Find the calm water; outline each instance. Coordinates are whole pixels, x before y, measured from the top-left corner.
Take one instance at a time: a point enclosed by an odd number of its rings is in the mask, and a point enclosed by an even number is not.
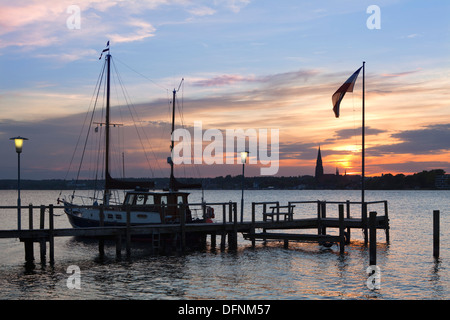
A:
[[[131,260],[116,260],[114,244],[106,244],[106,258],[102,261],[98,259],[98,246],[96,241],[80,241],[73,238],[55,238],[55,267],[40,265],[38,245],[35,246],[36,268],[31,272],[25,272],[23,244],[17,239],[7,240],[0,239],[0,299],[231,299],[389,299],[448,299],[450,285],[449,258],[449,227],[450,191],[367,191],[366,196],[367,201],[388,200],[391,230],[389,246],[385,242],[384,231],[378,233],[377,263],[381,272],[380,290],[370,290],[366,284],[368,276],[365,271],[369,265],[368,249],[362,245],[363,234],[360,230],[352,229],[352,244],[346,247],[346,254],[341,258],[337,245],[327,249],[316,244],[294,243],[289,245],[289,249],[284,249],[282,243],[257,244],[255,249],[251,249],[251,243],[239,238],[239,249],[234,252],[209,250],[182,255],[150,256],[147,246],[134,243]],[[245,220],[250,220],[251,201],[279,201],[284,205],[289,201],[312,200],[340,201],[345,200],[359,201],[361,192],[355,191],[246,191]],[[51,191],[22,191],[22,204],[54,204],[59,192]],[[440,260],[435,260],[432,255],[432,210],[441,210],[441,245]],[[240,191],[205,191],[205,201],[212,202],[236,201],[240,206]],[[71,264],[80,267],[81,289],[68,289],[67,280],[70,275],[66,271]],[[16,227],[16,210],[0,210],[1,229],[11,229]],[[15,191],[0,191],[0,205],[16,205],[16,195]],[[55,220],[55,227],[70,227],[67,218],[57,210]],[[191,202],[198,202],[201,198],[201,192],[192,192]],[[311,216],[315,209],[306,208],[299,216]],[[24,209],[22,227],[28,226],[27,213]],[[383,208],[379,206],[372,209],[381,213]],[[35,227],[39,223],[35,214]]]

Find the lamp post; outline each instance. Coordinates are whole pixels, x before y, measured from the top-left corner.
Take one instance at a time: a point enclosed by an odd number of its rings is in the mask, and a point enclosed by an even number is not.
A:
[[[243,216],[244,198],[244,191],[245,175],[244,177],[245,170],[245,166],[246,160],[248,156],[249,152],[247,151],[243,151],[239,154],[241,155],[242,169],[242,187],[241,206],[241,222],[243,222]]]
[[[20,155],[22,151],[23,143],[24,140],[28,140],[27,138],[21,137],[20,136],[16,137],[10,138],[10,140],[14,140],[15,144],[15,148],[18,155],[18,190],[17,209],[18,207],[17,216],[18,230],[21,230],[21,208],[20,187]]]

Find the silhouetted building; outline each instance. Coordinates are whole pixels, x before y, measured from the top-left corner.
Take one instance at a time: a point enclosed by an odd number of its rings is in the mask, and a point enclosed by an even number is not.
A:
[[[324,174],[324,172],[322,160],[320,146],[319,146],[317,158],[316,162],[315,173],[315,177],[316,181],[322,180],[321,179]]]

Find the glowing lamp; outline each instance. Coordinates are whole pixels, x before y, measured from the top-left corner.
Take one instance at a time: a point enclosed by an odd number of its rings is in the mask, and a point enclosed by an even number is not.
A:
[[[10,140],[14,140],[15,144],[16,151],[17,153],[21,153],[22,152],[23,142],[24,140],[28,140],[27,138],[21,137],[20,136],[16,137],[10,138]]]
[[[241,157],[241,163],[244,164],[246,163],[246,160],[248,156],[249,152],[247,151],[243,151],[240,153]]]

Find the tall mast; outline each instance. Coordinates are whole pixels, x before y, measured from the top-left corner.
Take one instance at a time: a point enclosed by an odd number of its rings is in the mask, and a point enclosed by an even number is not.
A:
[[[174,188],[175,179],[174,176],[174,167],[173,158],[174,140],[173,135],[175,128],[175,119],[176,99],[176,95],[177,91],[179,91],[182,84],[184,80],[184,78],[182,78],[182,79],[177,90],[174,87],[173,93],[173,97],[172,102],[173,106],[172,115],[172,121],[171,140],[171,144],[170,149],[171,147],[171,152],[170,161],[168,161],[171,167],[170,179],[169,186],[169,190],[171,191],[175,191]]]
[[[172,120],[171,139],[171,147],[170,145],[171,150],[171,154],[169,163],[171,167],[170,177],[169,188],[170,191],[173,191],[174,177],[174,170],[173,157],[174,141],[173,132],[174,134],[175,117],[176,91],[174,88],[173,93],[173,97],[172,102],[173,106],[172,115]]]
[[[109,204],[109,191],[106,187],[106,180],[109,173],[109,165],[110,143],[110,64],[111,56],[108,51],[108,54],[106,55],[107,69],[107,76],[106,99],[106,113],[105,124],[106,128],[105,129],[105,145],[106,143],[105,150],[105,181],[104,200],[104,204],[107,205]]]
[[[363,71],[362,92],[362,172],[361,191],[361,202],[364,203],[365,199],[365,63],[363,60]]]

